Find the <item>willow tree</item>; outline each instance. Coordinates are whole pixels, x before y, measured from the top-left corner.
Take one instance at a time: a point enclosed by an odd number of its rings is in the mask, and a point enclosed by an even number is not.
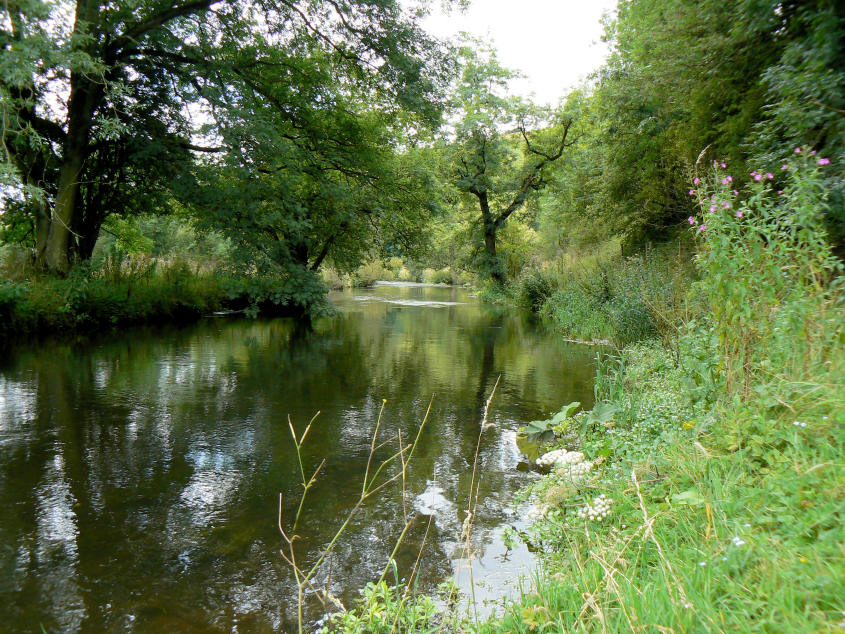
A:
[[[402,10],[397,0],[159,0],[70,1],[20,0],[6,3],[0,10],[0,83],[3,160],[7,181],[27,198],[23,207],[31,226],[37,261],[53,273],[65,274],[74,260],[88,258],[105,216],[126,209],[127,198],[144,201],[149,189],[169,191],[174,178],[190,170],[198,155],[227,151],[193,121],[208,123],[222,110],[241,106],[230,95],[262,94],[277,112],[295,122],[305,94],[316,80],[308,59],[315,49],[332,58],[336,74],[327,79],[318,73],[317,81],[343,85],[367,84],[373,93],[409,112],[431,117],[438,107],[438,46],[418,29],[418,16]],[[272,86],[288,86],[281,96]]]
[[[451,168],[455,186],[477,205],[476,228],[481,243],[478,248],[477,266],[497,284],[504,282],[504,267],[497,251],[497,234],[514,214],[523,209],[546,185],[545,175],[548,167],[563,156],[565,149],[574,143],[569,134],[574,120],[561,113],[527,103],[517,97],[508,95],[508,82],[517,75],[500,65],[491,50],[466,47],[461,50],[462,67],[459,80],[453,90],[453,112],[455,119],[450,156]]]

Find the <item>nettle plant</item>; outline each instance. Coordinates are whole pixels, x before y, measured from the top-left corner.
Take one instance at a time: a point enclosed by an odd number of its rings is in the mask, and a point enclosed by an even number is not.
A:
[[[741,389],[745,396],[755,379],[766,379],[778,375],[794,380],[806,375],[815,364],[823,361],[841,334],[841,324],[837,317],[841,308],[842,265],[833,254],[823,223],[828,197],[822,183],[822,170],[829,169],[829,160],[803,148],[795,148],[794,155],[773,172],[751,172],[748,178],[733,177],[726,163],[714,161],[711,173],[703,178],[695,177],[690,194],[699,200],[700,213],[687,219],[702,245],[696,260],[702,277],[698,284],[708,300],[723,354],[729,390]]]

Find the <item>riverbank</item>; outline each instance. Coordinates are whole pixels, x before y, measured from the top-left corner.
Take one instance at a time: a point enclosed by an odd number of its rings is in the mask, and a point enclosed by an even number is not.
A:
[[[497,620],[464,623],[464,629],[486,633],[599,631],[776,632],[836,631],[844,626],[845,570],[842,566],[841,528],[845,519],[845,470],[841,458],[845,445],[845,344],[842,264],[832,253],[819,212],[827,202],[815,160],[799,159],[783,165],[792,183],[776,194],[756,179],[747,198],[732,197],[719,173],[698,185],[707,224],[691,217],[699,242],[696,263],[698,278],[687,301],[704,307],[670,323],[663,336],[633,343],[602,359],[596,377],[596,407],[548,426],[555,436],[543,449],[581,452],[583,469],[561,464],[521,494],[534,505],[538,519],[522,538],[542,559],[535,584]],[[432,620],[412,631],[438,631]],[[365,608],[380,606],[370,593]]]
[[[109,277],[88,269],[75,270],[66,278],[41,277],[21,280],[0,280],[0,339],[8,340],[14,337],[96,332],[133,325],[188,324],[220,311],[241,312],[249,315],[292,316],[304,315],[309,308],[295,304],[281,281],[263,278],[240,278],[212,273],[200,273],[177,269],[151,275]]]

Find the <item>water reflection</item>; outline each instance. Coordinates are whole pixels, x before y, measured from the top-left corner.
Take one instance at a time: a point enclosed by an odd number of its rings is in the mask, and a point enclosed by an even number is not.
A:
[[[305,563],[313,560],[358,497],[373,428],[384,398],[389,399],[382,425],[382,439],[412,438],[434,393],[431,417],[411,467],[405,503],[397,486],[364,507],[351,524],[331,563],[332,592],[346,602],[354,599],[361,585],[381,575],[406,511],[416,517],[397,560],[401,572],[409,570],[429,528],[421,571],[422,587],[430,587],[461,565],[459,537],[483,405],[498,376],[502,376],[480,456],[481,484],[476,528],[478,569],[491,572],[490,597],[500,591],[494,578],[509,556],[498,539],[512,493],[530,477],[517,471],[513,431],[521,423],[556,410],[561,402],[591,400],[592,350],[556,342],[524,315],[478,304],[461,288],[384,286],[334,295],[340,314],[305,330],[288,321],[213,319],[184,330],[134,330],[122,337],[44,344],[0,359],[0,629],[15,631],[253,631],[290,629],[295,613],[292,578],[280,558],[275,504],[282,490],[288,516],[299,492],[296,466],[287,429],[288,414],[300,430],[317,410],[322,410],[306,445],[306,469],[328,458],[303,519],[301,548]],[[325,583],[328,565],[317,580]]]

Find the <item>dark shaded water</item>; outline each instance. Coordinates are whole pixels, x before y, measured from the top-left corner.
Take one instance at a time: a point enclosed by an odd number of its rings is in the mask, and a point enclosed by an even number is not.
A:
[[[460,289],[414,286],[383,286],[332,295],[340,315],[317,322],[309,332],[286,320],[210,319],[188,329],[143,329],[92,341],[23,347],[0,361],[0,631],[291,631],[295,622],[295,586],[278,550],[283,546],[277,527],[278,493],[285,492],[287,517],[297,499],[297,468],[287,425],[288,414],[300,430],[317,410],[322,410],[306,442],[306,468],[312,469],[326,456],[326,468],[311,493],[299,533],[300,560],[313,562],[359,494],[372,432],[383,400],[388,398],[379,439],[412,438],[434,393],[434,407],[409,473],[407,511],[416,519],[397,558],[400,574],[407,574],[432,516],[420,578],[423,590],[458,571],[459,584],[465,584],[458,542],[484,403],[499,374],[501,378],[480,453],[481,487],[475,529],[477,561],[474,568],[479,598],[500,596],[517,565],[528,563],[528,553],[508,551],[501,543],[501,528],[515,520],[508,506],[513,493],[532,476],[516,470],[520,457],[513,441],[515,428],[572,400],[592,401],[593,349],[559,342],[518,311],[483,306]],[[380,576],[402,526],[402,491],[394,486],[359,512],[342,538],[331,568],[331,588],[342,601],[351,603],[362,585]],[[319,605],[308,605],[311,621],[320,615]],[[324,566],[316,579],[324,585],[330,568]]]

